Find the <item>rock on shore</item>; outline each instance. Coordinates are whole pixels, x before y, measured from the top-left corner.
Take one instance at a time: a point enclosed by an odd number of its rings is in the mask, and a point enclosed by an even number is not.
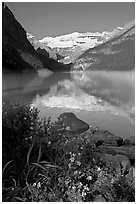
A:
[[[59,117],[59,118],[62,122],[65,127],[70,131],[68,132],[75,133],[82,133],[89,129],[89,125],[83,121],[77,118],[74,114],[70,112],[68,112],[61,114]]]

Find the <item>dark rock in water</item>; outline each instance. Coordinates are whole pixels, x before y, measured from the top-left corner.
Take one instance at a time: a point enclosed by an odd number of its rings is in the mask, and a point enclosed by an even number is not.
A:
[[[128,159],[133,161],[134,159],[135,161],[135,147],[133,146],[126,146],[124,145],[119,147],[111,146],[107,146],[101,145],[103,146],[98,147],[98,150],[103,153],[106,154],[110,154],[114,156],[115,155],[123,155],[127,157]]]
[[[68,128],[69,132],[76,133],[82,133],[89,129],[89,125],[83,121],[77,118],[74,114],[70,112],[68,112],[61,114],[59,117],[60,121],[61,119],[63,123],[64,125],[64,126]]]
[[[101,195],[99,195],[92,201],[95,202],[107,202],[105,198]]]
[[[132,136],[128,139],[130,139],[132,145],[135,145],[135,136]]]
[[[121,146],[123,142],[123,139],[121,137],[117,136],[106,130],[102,130],[98,129],[97,131],[93,132],[93,135],[91,137],[91,142],[95,143],[96,144],[97,142],[97,146],[99,146],[98,144],[102,145],[100,144],[102,143],[112,146]]]
[[[118,146],[116,141],[113,139],[107,139],[109,140],[105,140],[103,143],[104,146]]]
[[[95,143],[96,147],[101,146],[104,142],[101,140],[99,140]]]
[[[70,64],[66,64],[66,65],[59,62],[54,59],[50,58],[49,57],[47,51],[44,49],[38,48],[37,51],[37,53],[42,62],[43,62],[48,69],[54,72],[54,71],[58,72],[62,71],[65,72],[69,72],[71,69],[71,62]]]
[[[127,146],[132,145],[130,140],[129,139],[125,139],[123,142],[123,145],[129,145]]]
[[[135,138],[136,137],[132,136],[128,138],[123,141],[123,144],[126,145],[131,145],[135,146]]]

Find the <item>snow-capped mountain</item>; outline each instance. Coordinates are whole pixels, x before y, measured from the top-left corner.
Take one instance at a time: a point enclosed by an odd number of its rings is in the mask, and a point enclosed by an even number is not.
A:
[[[49,58],[53,58],[53,59],[57,60],[57,56],[55,52],[49,47],[44,45],[41,43],[39,43],[41,42],[34,37],[36,36],[31,35],[33,34],[27,33],[27,38],[35,49],[37,50],[40,46],[41,49],[44,49],[48,52],[49,56]]]
[[[101,33],[99,32],[88,32],[84,33],[74,32],[70,34],[53,37],[46,37],[38,41],[44,46],[48,46],[52,48],[66,48],[70,47],[73,48],[77,46],[84,50],[91,48],[103,43],[105,41],[111,37],[116,34],[124,28],[121,27],[117,27],[111,32],[109,32],[105,31]]]
[[[46,37],[38,41],[43,45],[41,46],[45,47],[47,46],[52,48],[55,52],[64,57],[64,59],[61,59],[60,62],[65,63],[67,63],[74,62],[79,55],[80,55],[86,50],[104,42],[106,39],[108,33],[107,32],[101,33],[98,32],[94,33],[89,32],[85,33],[81,33],[75,32],[74,33],[68,34],[55,37]]]
[[[108,40],[104,43],[93,48],[91,48],[87,50],[75,60],[74,64],[72,69],[77,70],[94,69],[95,70],[131,70],[135,69],[135,25],[134,21],[132,21],[124,26],[123,29],[118,30],[116,29],[115,28],[115,32],[112,32]]]
[[[114,30],[110,32],[106,31],[100,32],[87,32],[83,33],[75,32],[69,34],[53,37],[45,37],[41,40],[37,40],[35,37],[30,34],[28,34],[28,39],[35,48],[36,49],[39,47],[46,50],[48,52],[50,57],[55,59],[62,63],[67,64],[73,62],[82,54],[87,50],[95,47],[102,44],[115,37],[122,34],[130,25],[135,23],[134,22],[130,22],[123,27],[118,27],[114,29]],[[59,59],[57,58],[58,55],[62,57]]]
[[[89,33],[91,32],[85,33],[81,33],[75,32],[70,34],[64,35],[63,35],[55,37],[46,37],[41,40],[38,41],[41,43],[47,45],[52,48],[56,48],[56,47],[60,48],[64,48],[76,46],[80,46],[81,48],[86,49],[90,46],[90,47],[94,47],[96,44],[101,43],[102,43],[102,41],[101,36],[103,38],[104,35],[104,34],[98,32],[94,33]]]

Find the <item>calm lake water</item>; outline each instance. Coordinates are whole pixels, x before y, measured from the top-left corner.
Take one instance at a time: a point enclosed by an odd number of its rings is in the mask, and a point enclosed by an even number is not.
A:
[[[50,74],[42,70],[39,74],[25,73],[21,74],[17,73],[5,73],[2,78],[3,82],[2,91],[3,89],[3,100],[10,100],[14,99],[22,103],[37,107],[40,111],[40,117],[45,117],[51,116],[52,121],[56,120],[59,115],[64,112],[72,112],[78,117],[94,127],[98,126],[103,129],[107,129],[113,133],[123,137],[124,138],[135,135],[135,71],[123,72],[118,72],[96,71],[84,72],[62,73],[58,73]]]

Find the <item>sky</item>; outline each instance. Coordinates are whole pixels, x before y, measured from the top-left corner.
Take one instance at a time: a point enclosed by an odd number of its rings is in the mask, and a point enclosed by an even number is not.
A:
[[[84,32],[107,31],[111,31],[118,26],[122,26],[128,22],[134,20],[135,16],[135,2],[6,2],[6,4],[10,9],[13,13],[15,17],[21,24],[25,30],[33,35],[38,39],[42,39],[43,37],[50,36],[56,36],[69,33],[76,32]]]

